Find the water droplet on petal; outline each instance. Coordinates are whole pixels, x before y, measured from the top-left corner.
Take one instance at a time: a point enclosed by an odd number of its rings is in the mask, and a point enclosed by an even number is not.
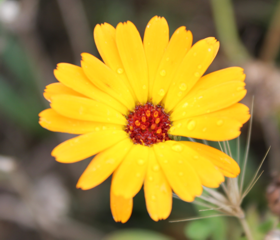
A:
[[[112,119],[108,118],[106,119],[109,121]]]
[[[196,122],[193,120],[189,122],[187,126],[188,130],[193,130],[195,128]]]
[[[105,130],[108,128],[105,126],[103,126],[102,129]]]
[[[147,87],[148,86],[144,85],[141,87],[145,90]]]
[[[156,200],[156,197],[154,195],[150,198],[152,198],[152,200]]]
[[[201,69],[203,67],[200,65],[198,65],[198,69]]]
[[[175,126],[172,126],[170,129],[170,131],[174,131],[175,130]]]
[[[243,87],[237,87],[237,91],[243,90]]]
[[[169,61],[169,57],[168,58],[167,56],[166,61]]]
[[[166,74],[166,71],[164,69],[160,71],[160,74],[163,78]]]
[[[172,147],[172,151],[173,150],[177,152],[181,152],[183,149],[183,147],[182,146],[178,144],[174,144]]]
[[[199,77],[200,76],[199,72],[197,72],[193,75],[196,77]]]
[[[154,171],[158,171],[159,169],[159,165],[154,165],[153,168]]]
[[[150,180],[148,181],[153,181],[153,177],[150,176],[148,179]]]
[[[179,128],[183,125],[180,123],[178,123],[177,126]]]
[[[183,172],[179,172],[179,176],[183,176]]]
[[[117,71],[118,74],[122,74],[123,73],[123,69],[122,68],[118,68]]]
[[[218,126],[221,126],[223,124],[223,120],[218,120],[217,123]]]
[[[92,171],[96,171],[96,168],[92,168]]]
[[[185,116],[186,114],[186,112],[184,112],[183,111],[182,116]]]
[[[164,96],[165,92],[164,89],[160,89],[158,93],[160,96]]]
[[[203,130],[201,131],[206,132],[207,128],[203,128]]]
[[[106,163],[113,164],[115,161],[115,159],[110,159],[106,160]]]
[[[186,83],[181,83],[181,85],[179,87],[180,90],[184,91],[188,88],[187,87]]]
[[[210,110],[207,110],[206,113],[210,113]]]
[[[178,163],[181,164],[184,162],[181,160],[179,160]]]
[[[168,160],[165,159],[163,162],[166,163],[168,163]]]
[[[197,54],[196,52],[194,53],[193,54],[194,57],[198,55]]]
[[[185,108],[189,105],[187,101],[186,103],[184,103],[182,107]]]
[[[136,177],[140,177],[141,175],[142,174],[138,173],[137,172]]]
[[[212,51],[212,47],[208,48],[208,51],[211,52]]]
[[[144,160],[142,159],[140,159],[137,161],[139,165],[143,165],[144,164]]]
[[[98,127],[96,127],[95,130],[98,131],[101,129]]]
[[[182,92],[181,91],[177,94],[179,98],[180,97],[182,96]]]
[[[194,159],[198,159],[200,157],[196,155],[193,156]]]

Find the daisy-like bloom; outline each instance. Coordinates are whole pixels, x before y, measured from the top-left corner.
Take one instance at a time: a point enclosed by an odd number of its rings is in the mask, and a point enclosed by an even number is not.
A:
[[[96,155],[86,169],[77,183],[77,187],[86,190],[97,186],[113,174],[111,188],[111,210],[115,221],[126,222],[131,215],[134,197],[144,184],[144,189],[147,209],[152,219],[156,221],[167,218],[172,210],[172,190],[184,201],[191,201],[202,193],[202,186],[216,188],[224,181],[224,177],[236,177],[240,171],[239,167],[233,159],[216,149],[199,143],[186,141],[175,141],[177,135],[214,141],[230,140],[239,136],[241,126],[250,118],[248,108],[238,102],[246,95],[243,68],[233,67],[203,75],[217,54],[220,45],[213,36],[202,40],[192,46],[192,33],[183,27],[178,28],[169,40],[169,28],[165,19],[155,16],[149,22],[145,31],[143,42],[137,29],[131,22],[119,23],[116,28],[107,23],[95,26],[94,37],[97,48],[104,62],[86,52],[82,54],[81,67],[65,63],[59,63],[53,73],[59,82],[47,86],[44,95],[52,107],[40,112],[40,123],[43,128],[53,131],[79,135],[56,146],[52,153],[58,162],[65,163],[78,162],[91,156]]]

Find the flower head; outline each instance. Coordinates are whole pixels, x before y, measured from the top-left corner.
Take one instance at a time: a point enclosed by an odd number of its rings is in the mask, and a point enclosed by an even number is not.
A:
[[[182,200],[191,201],[202,193],[202,186],[218,187],[225,177],[236,177],[240,170],[238,164],[231,158],[217,149],[199,143],[173,140],[175,135],[215,141],[229,140],[239,136],[241,127],[249,118],[248,108],[238,102],[246,95],[243,68],[233,67],[203,75],[215,57],[220,45],[213,36],[202,40],[192,46],[192,33],[183,27],[178,28],[169,40],[169,28],[165,19],[155,16],[149,22],[145,31],[143,42],[137,29],[131,22],[119,23],[116,28],[107,23],[95,26],[94,37],[96,45],[104,63],[97,58],[87,53],[82,54],[81,67],[63,63],[58,64],[53,73],[59,82],[47,86],[44,95],[50,102],[50,108],[40,113],[40,125],[49,130],[80,135],[58,145],[52,153],[58,162],[71,163],[96,155],[78,181],[77,186],[82,189],[90,189],[100,184],[112,174],[111,195],[111,210],[116,221],[127,222],[132,212],[133,198],[141,188],[143,184],[148,212],[153,220],[167,219],[172,209],[172,189]]]

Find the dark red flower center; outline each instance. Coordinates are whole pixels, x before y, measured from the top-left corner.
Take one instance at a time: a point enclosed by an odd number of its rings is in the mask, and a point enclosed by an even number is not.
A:
[[[135,144],[140,144],[148,146],[160,142],[165,141],[170,139],[167,133],[171,125],[171,123],[169,119],[169,115],[165,113],[163,107],[159,105],[155,106],[149,102],[144,105],[140,105],[136,106],[134,111],[130,112],[127,118],[128,123],[125,129],[126,132],[129,133],[130,137]]]

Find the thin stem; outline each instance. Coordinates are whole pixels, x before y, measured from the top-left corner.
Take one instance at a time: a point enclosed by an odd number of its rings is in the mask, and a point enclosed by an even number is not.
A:
[[[222,147],[220,140],[218,143],[221,151],[224,152],[223,148]]]
[[[251,137],[252,128],[253,114],[254,101],[254,97],[253,96],[251,107],[251,118],[249,124],[248,135],[247,139],[246,148],[244,159],[242,170],[240,185],[240,196],[242,195],[244,180],[246,171],[246,167],[247,163],[249,150]]]
[[[197,217],[184,219],[178,220],[169,221],[170,223],[181,222],[195,220],[203,219],[207,218],[218,217],[225,217],[223,216],[231,217],[230,215],[222,214],[216,214],[218,215],[213,215],[201,217]]]
[[[216,28],[217,32],[223,48],[227,56],[230,60],[235,62],[246,61],[250,58],[249,54],[246,49],[243,45],[239,37],[237,28],[234,15],[234,12],[231,0],[211,0],[211,4],[213,12]]]
[[[232,154],[230,146],[229,141],[226,141],[228,149],[229,154],[231,158],[233,157]]]
[[[245,218],[238,218],[241,224],[246,236],[248,240],[254,240],[254,239],[248,224]]]
[[[237,155],[236,158],[238,165],[240,162],[240,136],[237,137],[237,142],[236,155]]]

